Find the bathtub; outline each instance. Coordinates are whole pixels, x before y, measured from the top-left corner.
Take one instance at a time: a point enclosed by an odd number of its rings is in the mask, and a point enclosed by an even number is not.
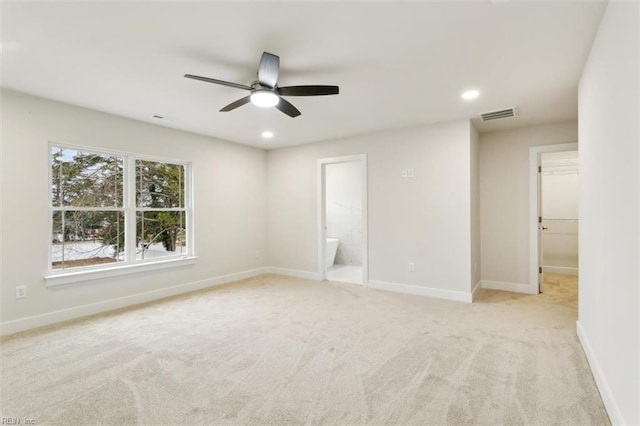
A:
[[[326,238],[325,257],[325,268],[328,268],[334,265],[335,258],[339,242],[339,238],[330,238]]]

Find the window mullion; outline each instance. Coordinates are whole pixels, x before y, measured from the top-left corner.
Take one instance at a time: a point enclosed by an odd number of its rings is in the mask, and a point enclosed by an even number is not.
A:
[[[125,234],[126,240],[126,258],[127,262],[132,263],[136,261],[136,214],[135,167],[135,158],[127,155],[125,163],[124,184],[123,190],[124,194],[125,224],[126,230]]]
[[[185,215],[186,225],[187,251],[189,255],[194,255],[194,228],[193,205],[193,186],[191,165],[184,165],[184,206],[186,210]]]

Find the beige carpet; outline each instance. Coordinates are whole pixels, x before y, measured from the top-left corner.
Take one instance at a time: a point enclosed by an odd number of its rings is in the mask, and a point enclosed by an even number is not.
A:
[[[1,415],[33,418],[40,424],[321,424],[518,425],[608,425],[608,419],[574,330],[577,311],[575,280],[552,279],[544,295],[529,296],[482,289],[477,303],[466,304],[364,289],[355,285],[300,280],[270,274],[238,283],[48,329],[17,335],[2,342],[2,382]]]

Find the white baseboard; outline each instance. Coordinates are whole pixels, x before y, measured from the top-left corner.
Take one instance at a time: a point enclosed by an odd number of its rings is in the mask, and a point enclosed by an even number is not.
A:
[[[578,338],[582,346],[602,399],[612,425],[623,425],[628,424],[624,420],[616,403],[610,388],[588,339],[579,320],[576,323],[576,329]]]
[[[543,266],[543,267],[544,272],[557,273],[559,274],[576,275],[577,277],[579,269],[576,267],[568,267],[556,266],[550,265],[552,266]]]
[[[480,279],[474,287],[471,293],[472,299],[472,303],[476,299],[478,291],[482,288],[482,282]]]
[[[530,285],[526,284],[514,283],[498,281],[486,280],[482,280],[481,283],[482,288],[487,289],[500,290],[514,292],[518,293],[533,294],[538,294],[539,292],[538,288],[534,288]]]
[[[0,323],[0,336],[8,335],[23,331],[95,314],[101,313],[134,305],[164,298],[244,279],[264,274],[267,268],[261,267],[241,272],[164,288],[94,303],[79,306],[67,309],[41,314],[19,319]]]
[[[268,273],[281,275],[310,280],[316,280],[316,281],[321,279],[320,273],[316,272],[296,270],[284,268],[276,267],[267,267],[265,273]]]
[[[400,293],[430,297],[455,301],[471,303],[472,301],[472,293],[468,293],[460,291],[438,289],[434,288],[408,284],[394,283],[381,281],[369,280],[367,288]]]

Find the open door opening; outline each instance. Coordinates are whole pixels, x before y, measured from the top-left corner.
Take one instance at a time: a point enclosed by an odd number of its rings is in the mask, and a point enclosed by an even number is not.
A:
[[[578,150],[565,150],[567,151],[543,152],[539,153],[538,182],[538,251],[539,291],[542,293],[550,291],[577,292],[578,257]]]
[[[318,261],[322,279],[364,285],[367,279],[366,175],[366,155],[356,155],[323,159],[318,161],[319,181],[319,228]]]

